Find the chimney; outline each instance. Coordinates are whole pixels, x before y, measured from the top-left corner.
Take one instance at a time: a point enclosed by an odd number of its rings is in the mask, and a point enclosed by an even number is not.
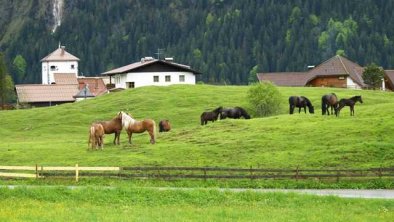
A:
[[[61,46],[60,49],[61,47],[61,55],[63,56],[65,52],[65,46]]]

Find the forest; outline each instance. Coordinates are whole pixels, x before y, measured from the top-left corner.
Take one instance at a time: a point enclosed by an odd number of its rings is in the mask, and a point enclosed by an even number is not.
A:
[[[157,58],[173,57],[175,62],[188,65],[203,73],[198,80],[210,84],[222,84],[243,85],[256,80],[255,74],[260,72],[303,71],[310,65],[317,65],[336,54],[342,55],[363,66],[374,62],[385,69],[394,68],[394,18],[391,13],[394,8],[394,1],[384,1],[366,0],[362,1],[346,0],[337,1],[327,0],[268,0],[264,1],[250,0],[154,0],[150,1],[134,0],[85,0],[81,1],[73,0],[64,1],[61,25],[53,32],[53,0],[14,1],[8,0],[0,0],[0,52],[4,53],[8,70],[15,84],[41,82],[41,65],[40,60],[58,47],[59,43],[66,46],[67,51],[80,58],[79,71],[82,76],[97,76],[108,70],[138,61],[143,57],[150,56]]]

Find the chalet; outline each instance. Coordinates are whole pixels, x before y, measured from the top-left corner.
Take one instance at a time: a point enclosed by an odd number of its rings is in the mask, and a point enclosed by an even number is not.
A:
[[[94,97],[107,93],[107,89],[102,78],[96,77],[88,77],[78,76],[78,63],[79,59],[66,51],[63,45],[42,59],[42,84],[23,84],[15,85],[15,89],[17,96],[19,105],[24,106],[49,106],[73,102],[83,99]]]
[[[167,58],[163,60],[155,59],[151,57],[145,57],[140,61],[102,73],[102,75],[110,77],[110,84],[112,84],[117,88],[133,88],[145,86],[166,86],[174,84],[196,84],[196,75],[201,74],[201,73],[190,68],[190,66],[174,63],[172,58]]]
[[[362,75],[364,68],[357,64],[342,56],[337,55],[314,67],[310,67],[309,71],[303,72],[287,72],[265,73],[261,73],[257,74],[259,81],[270,81],[279,86],[302,86],[325,87],[350,88],[355,89],[361,89],[367,86],[362,79]],[[394,71],[386,70],[385,73],[385,81],[382,82],[382,89],[388,89],[393,90]]]

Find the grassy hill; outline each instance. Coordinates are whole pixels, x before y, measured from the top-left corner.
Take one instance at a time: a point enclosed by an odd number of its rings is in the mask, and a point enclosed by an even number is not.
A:
[[[1,123],[0,132],[0,158],[3,165],[72,165],[77,164],[87,166],[125,166],[148,165],[177,166],[216,166],[285,168],[299,166],[305,168],[363,168],[385,166],[393,166],[394,146],[392,139],[394,135],[394,94],[389,92],[349,90],[329,88],[279,88],[283,98],[280,114],[272,117],[235,120],[228,119],[200,126],[199,116],[204,111],[213,109],[221,105],[225,107],[236,106],[248,107],[246,99],[247,86],[222,86],[196,85],[192,86],[146,87],[109,94],[92,100],[46,108],[38,108],[0,112]],[[113,135],[105,135],[105,146],[103,151],[87,151],[88,130],[90,123],[97,120],[109,120],[120,110],[131,112],[136,119],[151,118],[158,123],[160,119],[170,119],[173,128],[170,132],[158,134],[157,143],[153,145],[149,144],[149,137],[146,133],[133,135],[133,145],[127,144],[127,133],[121,132],[121,146],[112,145]],[[348,107],[344,108],[340,117],[321,115],[320,104],[321,95],[334,91],[341,98],[347,98],[356,95],[362,95],[364,103],[355,105],[355,116],[350,117]],[[315,114],[288,114],[287,98],[292,95],[303,95],[310,98],[315,107]]]

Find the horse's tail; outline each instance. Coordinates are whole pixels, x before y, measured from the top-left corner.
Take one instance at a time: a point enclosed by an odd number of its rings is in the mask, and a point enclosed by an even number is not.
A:
[[[322,115],[325,115],[326,113],[326,108],[325,97],[323,96],[321,100],[321,103]]]
[[[89,132],[89,136],[88,145],[89,149],[90,147],[92,148],[94,147],[96,142],[95,139],[95,129],[94,125],[91,125]]]

